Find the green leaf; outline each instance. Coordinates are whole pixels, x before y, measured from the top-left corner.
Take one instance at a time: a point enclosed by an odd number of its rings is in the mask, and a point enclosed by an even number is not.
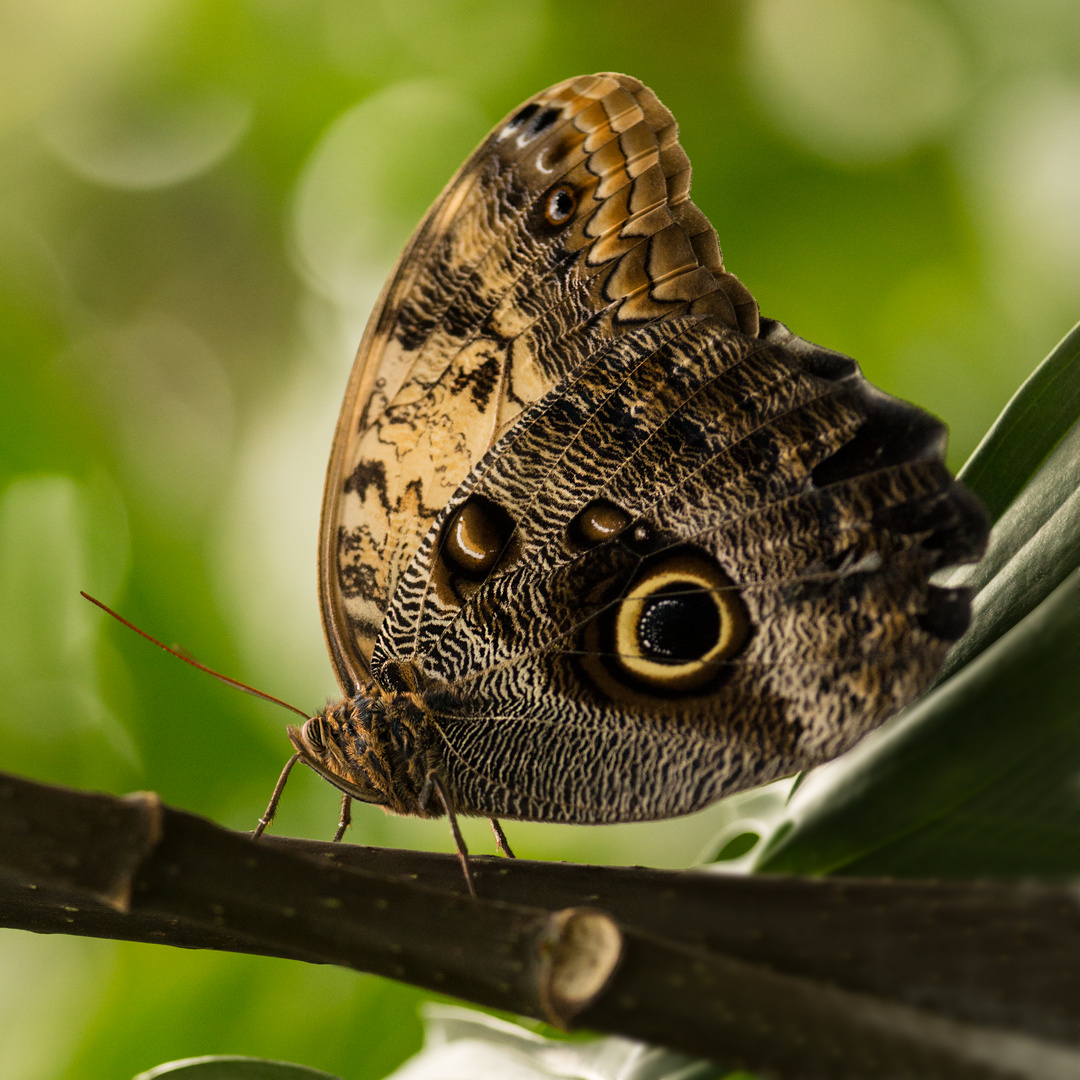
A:
[[[184,1059],[163,1064],[136,1076],[133,1080],[155,1080],[167,1076],[176,1080],[341,1080],[333,1075],[306,1066],[249,1057],[226,1056],[208,1056]]]
[[[1019,494],[1053,448],[1080,416],[1080,324],[1076,325],[1053,350],[1018,390],[958,475],[984,502],[992,521],[996,521]]]
[[[974,591],[971,627],[950,653],[939,677],[939,684],[960,669],[1046,598],[1080,563],[1080,422],[1076,422],[1050,455],[1042,467],[994,526],[985,557],[978,564],[958,568],[941,583],[951,586],[965,585]]]
[[[837,872],[868,876],[889,874],[949,878],[979,876],[1069,876],[1080,873],[1080,797],[1077,790],[1080,755],[1080,612],[1080,569],[973,662],[842,758],[812,774],[793,796],[784,821],[754,861],[758,871],[806,874]]]

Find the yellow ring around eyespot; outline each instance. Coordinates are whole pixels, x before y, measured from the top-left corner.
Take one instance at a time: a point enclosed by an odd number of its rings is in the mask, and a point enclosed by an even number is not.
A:
[[[618,663],[632,678],[666,691],[690,691],[703,686],[715,676],[718,663],[734,653],[745,640],[747,625],[745,614],[732,584],[715,565],[697,555],[677,555],[659,564],[644,575],[620,604],[615,623],[615,647]],[[719,630],[715,644],[703,655],[682,663],[665,663],[642,656],[638,627],[646,604],[655,594],[672,585],[684,585],[690,588],[705,590],[715,603],[719,620]]]

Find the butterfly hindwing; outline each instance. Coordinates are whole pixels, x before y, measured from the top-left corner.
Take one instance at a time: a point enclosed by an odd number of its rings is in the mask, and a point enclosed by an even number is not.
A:
[[[963,622],[963,600],[928,587],[931,572],[978,549],[982,515],[940,464],[945,429],[930,417],[871,388],[851,360],[795,339],[777,323],[765,338],[751,338],[712,318],[684,314],[624,334],[533,408],[471,473],[430,531],[402,582],[375,652],[376,671],[390,658],[407,660],[447,690],[434,709],[450,774],[463,802],[505,816],[574,821],[612,821],[686,813],[735,790],[834,756],[926,687]]]

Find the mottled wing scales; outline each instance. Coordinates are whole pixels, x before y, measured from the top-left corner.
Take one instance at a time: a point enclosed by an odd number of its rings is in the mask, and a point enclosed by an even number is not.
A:
[[[647,88],[624,76],[600,75],[568,81],[538,95],[493,130],[439,197],[403,254],[365,333],[341,414],[328,473],[321,533],[320,576],[324,623],[341,685],[349,690],[366,680],[376,636],[402,575],[437,514],[471,469],[525,410],[610,340],[645,321],[692,311],[756,333],[757,305],[736,278],[724,271],[714,230],[689,200],[690,164],[678,144],[675,121]],[[571,219],[554,225],[545,218],[545,201],[560,184],[572,193]]]
[[[751,339],[713,318],[682,315],[624,333],[531,412],[471,473],[432,528],[402,581],[380,638],[374,662],[402,658],[448,689],[438,711],[451,775],[464,806],[484,806],[504,816],[591,822],[663,817],[699,808],[723,794],[834,756],[926,688],[954,637],[936,622],[929,576],[938,567],[977,556],[986,532],[981,513],[941,464],[945,429],[930,417],[871,388],[852,361],[805,344],[774,323],[766,339]],[[590,629],[622,600],[643,566],[687,545],[714,559],[745,607],[752,630],[744,647],[702,694],[643,693],[611,676]],[[444,526],[469,499],[499,507],[513,524],[501,558],[478,584],[439,593]],[[646,531],[639,541],[632,530],[582,551],[572,543],[571,522],[598,497],[610,501]]]
[[[324,501],[320,576],[326,632],[342,687],[353,693],[371,676],[393,701],[407,689],[458,812],[583,823],[661,818],[700,808],[721,795],[834,756],[924,690],[967,618],[965,597],[929,584],[937,568],[977,557],[987,532],[980,508],[943,468],[944,428],[932,418],[871,388],[851,360],[811,345],[759,317],[754,299],[724,268],[715,231],[690,200],[690,167],[671,115],[647,88],[623,75],[572,79],[538,95],[496,127],[443,191],[407,248],[364,335],[336,435]]]

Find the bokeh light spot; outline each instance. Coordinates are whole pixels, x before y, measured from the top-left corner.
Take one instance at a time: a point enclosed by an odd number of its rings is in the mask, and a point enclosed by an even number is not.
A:
[[[252,109],[246,101],[225,92],[215,93],[207,90],[194,97],[151,104],[133,98],[112,101],[89,98],[52,114],[41,127],[45,143],[70,168],[85,179],[120,189],[143,190],[161,188],[189,180],[210,170],[234,148],[248,129]]]
[[[944,14],[919,0],[757,0],[748,14],[748,64],[751,84],[776,123],[808,148],[829,159],[846,163],[867,163],[899,157],[937,135],[953,116],[960,102],[963,64],[958,43]]]
[[[471,101],[449,85],[433,81],[411,81],[390,86],[343,113],[329,127],[309,157],[297,188],[292,223],[297,265],[311,288],[349,309],[371,303],[395,257],[425,209],[443,185],[433,177],[448,178],[489,127],[489,122]]]

